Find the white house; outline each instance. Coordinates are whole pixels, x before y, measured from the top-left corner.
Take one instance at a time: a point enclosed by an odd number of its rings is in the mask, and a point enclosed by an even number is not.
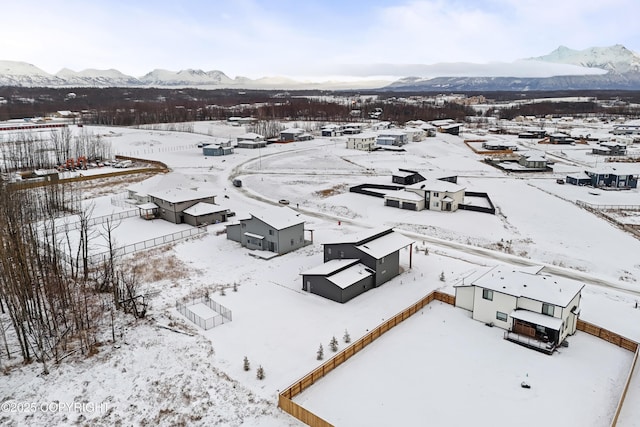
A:
[[[436,179],[422,181],[406,187],[407,191],[413,192],[421,196],[424,200],[424,209],[440,211],[456,211],[460,204],[464,204],[465,187],[452,182]]]
[[[358,133],[360,134],[350,135],[347,139],[346,147],[349,149],[353,149],[365,151],[373,151],[376,147],[376,141],[377,135],[373,133]]]
[[[584,285],[576,281],[540,274],[541,267],[529,272],[515,269],[508,266],[497,266],[469,283],[456,286],[456,306],[471,311],[473,319],[505,329],[505,338],[523,345],[550,353],[568,337],[576,332],[581,294]]]
[[[404,145],[409,142],[409,138],[407,133],[401,130],[397,129],[387,129],[379,132],[378,137],[378,144],[385,145],[393,145],[400,146]]]

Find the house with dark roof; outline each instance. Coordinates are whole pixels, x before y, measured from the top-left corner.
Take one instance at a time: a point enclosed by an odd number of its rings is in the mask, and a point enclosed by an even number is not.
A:
[[[398,184],[405,185],[409,185],[417,183],[425,180],[425,177],[417,171],[406,169],[401,168],[397,172],[392,175],[392,182]]]
[[[456,306],[470,311],[473,319],[492,326],[496,326],[506,330],[504,338],[522,345],[550,354],[569,336],[576,332],[583,284],[572,280],[540,274],[541,266],[524,271],[505,266],[496,266],[473,281],[455,286]]]
[[[248,217],[226,227],[227,239],[239,242],[244,247],[249,249],[274,252],[280,255],[293,251],[305,245],[304,234],[304,220],[299,213],[288,207],[269,207],[253,213]]]
[[[600,155],[615,156],[623,156],[627,154],[627,146],[623,143],[604,141],[599,143],[599,146],[592,148],[592,154]]]
[[[413,241],[390,228],[381,228],[354,234],[323,245],[324,259],[324,264],[302,273],[303,283],[303,290],[343,303],[373,288],[381,285],[400,274],[401,270],[399,261],[401,249],[408,248],[410,257]]]

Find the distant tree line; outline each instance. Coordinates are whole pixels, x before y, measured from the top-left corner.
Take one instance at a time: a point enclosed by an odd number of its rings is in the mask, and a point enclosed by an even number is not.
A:
[[[414,119],[429,120],[448,118],[459,120],[480,114],[469,107],[450,102],[437,106],[424,101],[404,102],[408,98],[421,99],[439,94],[422,92],[330,91],[281,91],[224,89],[209,90],[186,88],[176,89],[140,88],[41,88],[0,87],[0,120],[45,116],[56,111],[66,110],[83,113],[78,119],[81,123],[124,126],[226,119],[233,116],[251,116],[261,120],[355,121],[366,119],[377,109],[383,110],[379,119],[399,123]],[[535,98],[574,96],[590,97],[594,101],[580,102],[525,104],[500,110],[501,117],[507,118],[523,115],[570,114],[574,115],[599,113],[634,116],[638,114],[637,109],[628,105],[640,104],[640,92],[628,91],[560,91],[556,92],[515,92],[461,93],[470,96],[481,94],[495,102],[502,102]],[[595,100],[616,99],[621,103],[605,107]],[[497,111],[489,109],[484,115],[493,115]],[[352,99],[351,104],[340,100]]]
[[[84,157],[87,161],[93,161],[111,159],[113,154],[111,144],[100,137],[87,130],[83,130],[74,136],[68,128],[53,129],[47,136],[34,132],[17,132],[4,135],[0,133],[0,155],[3,160],[0,164],[0,172],[12,172],[16,171],[54,168],[65,163],[67,159],[72,158]]]

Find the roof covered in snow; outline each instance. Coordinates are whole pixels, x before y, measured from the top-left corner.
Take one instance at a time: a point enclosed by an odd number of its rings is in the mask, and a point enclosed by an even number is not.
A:
[[[566,307],[583,288],[584,284],[573,280],[537,274],[526,273],[506,266],[497,266],[492,269],[479,278],[473,281],[472,285],[517,297],[522,297],[551,304],[562,307]]]
[[[285,207],[268,207],[256,212],[251,213],[252,217],[256,218],[269,225],[275,229],[280,230],[293,226],[301,224],[305,222],[299,213],[288,207],[284,206]]]

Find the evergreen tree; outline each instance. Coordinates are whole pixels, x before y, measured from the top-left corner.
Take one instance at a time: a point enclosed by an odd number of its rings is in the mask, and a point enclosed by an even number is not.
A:
[[[351,341],[350,335],[349,334],[346,328],[344,334],[343,339],[345,343],[350,343]]]
[[[442,271],[439,278],[440,280],[440,281],[444,282],[445,280],[445,276],[444,271]]]
[[[244,358],[244,366],[243,364],[244,371],[249,371],[250,369],[250,364],[248,359],[246,355]]]
[[[263,367],[260,365],[257,370],[256,373],[256,375],[257,379],[261,380],[264,379],[265,375],[265,373]]]
[[[333,336],[329,344],[331,351],[336,352],[338,349],[338,341],[335,336]]]
[[[322,344],[321,343],[317,352],[317,360],[322,360],[324,356],[324,352]]]

